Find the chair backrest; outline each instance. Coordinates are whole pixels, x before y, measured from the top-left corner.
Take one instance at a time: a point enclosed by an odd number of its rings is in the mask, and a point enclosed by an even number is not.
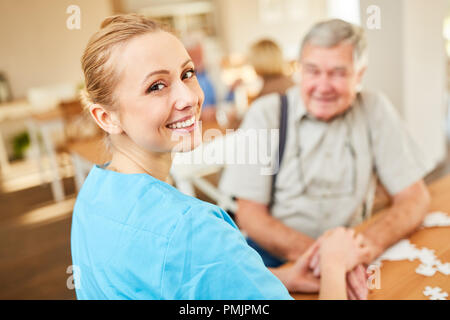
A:
[[[211,174],[220,172],[226,166],[226,153],[235,151],[235,133],[230,133],[215,138],[210,142],[201,145],[192,151],[184,153],[176,153],[173,162],[171,170],[171,175],[176,184],[177,188],[182,192],[191,196],[196,196],[194,186],[204,193],[221,207],[227,210],[235,210],[235,204],[231,197],[224,194],[214,185],[203,177]]]

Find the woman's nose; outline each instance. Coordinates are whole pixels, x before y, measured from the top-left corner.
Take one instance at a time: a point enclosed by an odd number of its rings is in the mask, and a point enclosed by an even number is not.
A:
[[[198,97],[195,91],[187,85],[182,81],[178,81],[174,86],[173,92],[174,100],[174,107],[179,110],[182,110],[188,107],[193,107],[197,106],[199,98]]]

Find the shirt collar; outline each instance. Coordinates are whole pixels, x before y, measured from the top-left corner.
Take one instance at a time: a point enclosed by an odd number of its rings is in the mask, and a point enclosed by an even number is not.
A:
[[[288,88],[287,96],[290,97],[289,100],[289,104],[291,104],[296,107],[292,108],[293,110],[293,114],[295,121],[300,121],[305,117],[308,115],[307,109],[306,108],[301,97],[299,85],[296,85],[289,89]]]

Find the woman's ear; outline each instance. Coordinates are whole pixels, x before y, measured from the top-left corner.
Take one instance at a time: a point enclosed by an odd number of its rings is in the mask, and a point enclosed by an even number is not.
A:
[[[115,112],[106,110],[105,108],[98,104],[91,104],[89,108],[89,112],[95,121],[98,125],[100,127],[105,131],[110,134],[121,134],[123,131],[119,120]]]

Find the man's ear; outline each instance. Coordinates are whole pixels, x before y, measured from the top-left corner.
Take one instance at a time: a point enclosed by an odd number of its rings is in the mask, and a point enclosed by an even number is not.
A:
[[[367,67],[365,66],[363,67],[358,71],[357,78],[357,83],[360,84],[361,84],[363,77],[367,69]]]
[[[90,113],[93,118],[100,128],[101,127],[104,131],[110,134],[122,134],[123,130],[117,115],[116,112],[106,110],[104,107],[98,104],[92,104],[89,108]]]
[[[356,76],[356,91],[359,92],[361,91],[363,87],[362,84],[362,80],[364,75],[367,68],[368,67],[362,67],[358,72]]]

